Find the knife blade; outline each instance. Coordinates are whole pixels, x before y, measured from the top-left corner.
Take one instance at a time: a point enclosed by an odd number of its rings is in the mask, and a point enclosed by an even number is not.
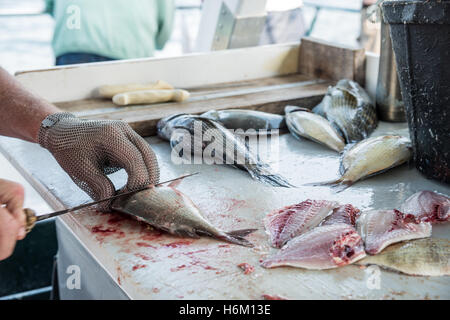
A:
[[[165,184],[193,176],[198,174],[198,172],[182,176],[153,185],[148,186],[135,190],[122,193],[103,199],[87,203],[67,209],[62,210],[42,215],[37,216],[35,211],[29,208],[23,209],[26,216],[26,232],[29,233],[33,228],[37,222],[72,212],[77,211],[84,208],[93,206],[103,202],[109,201],[118,198],[136,193],[142,191]]]

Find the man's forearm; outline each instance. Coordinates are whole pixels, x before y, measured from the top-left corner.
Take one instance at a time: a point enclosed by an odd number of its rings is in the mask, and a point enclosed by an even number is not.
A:
[[[49,115],[61,111],[55,106],[28,91],[12,76],[0,67],[0,135],[14,137],[33,142],[37,142],[37,136],[42,121]]]

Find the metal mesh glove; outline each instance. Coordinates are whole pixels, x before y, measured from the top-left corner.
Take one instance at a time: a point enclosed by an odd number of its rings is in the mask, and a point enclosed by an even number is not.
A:
[[[106,175],[113,173],[123,168],[128,173],[128,182],[124,191],[133,190],[151,184],[157,184],[159,180],[159,169],[156,156],[148,144],[126,123],[121,121],[99,120],[85,120],[76,118],[72,113],[58,113],[48,116],[42,123],[38,135],[38,141],[41,146],[49,150],[63,169],[67,172],[73,181],[93,199],[98,200],[115,195],[114,185]],[[109,210],[109,203],[99,205],[100,210]]]

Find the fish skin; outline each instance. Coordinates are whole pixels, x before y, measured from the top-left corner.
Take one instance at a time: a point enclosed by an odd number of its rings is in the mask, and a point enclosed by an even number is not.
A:
[[[284,187],[288,188],[293,187],[285,178],[273,172],[272,168],[267,164],[261,161],[256,155],[252,154],[244,141],[232,133],[219,123],[209,119],[198,116],[182,114],[161,119],[158,125],[158,135],[165,140],[169,140],[172,148],[186,149],[191,150],[191,154],[197,154],[200,158],[205,150],[215,150],[214,157],[211,162],[216,164],[219,159],[221,164],[226,164],[242,170],[248,172],[252,178],[274,187]],[[203,135],[202,145],[197,148],[194,142],[194,124],[196,120],[200,122]],[[180,135],[173,134],[176,129],[183,129],[186,134]]]
[[[340,152],[344,149],[345,145],[344,139],[341,136],[333,127],[328,120],[321,116],[305,110],[301,108],[296,108],[289,106],[285,109],[286,115],[286,123],[288,128],[292,135],[298,139],[302,139],[299,137],[303,137],[326,146],[335,151]]]
[[[316,183],[306,184],[314,186],[329,185],[338,192],[342,191],[354,184],[355,182],[377,174],[383,173],[391,168],[401,165],[411,159],[412,153],[409,139],[401,136],[391,135],[385,135],[366,139],[354,145],[343,153],[341,160],[341,177],[336,180]]]
[[[332,213],[333,209],[339,206],[337,202],[321,200],[311,200],[309,199],[298,204],[289,206],[270,212],[265,216],[264,221],[266,232],[269,236],[270,242],[273,247],[280,248],[293,238],[302,234],[315,227],[327,216]]]
[[[286,266],[317,270],[336,268],[353,263],[365,257],[366,255],[361,237],[352,226],[345,224],[338,224],[319,226],[291,240],[280,250],[274,255],[264,260],[261,265],[266,268],[272,268]]]
[[[332,214],[327,217],[322,221],[321,225],[330,225],[338,223],[342,223],[350,225],[355,227],[356,225],[356,221],[361,213],[359,209],[355,207],[350,204],[345,204],[347,205],[342,205],[337,208],[334,209]]]
[[[392,245],[379,254],[374,256],[368,256],[356,263],[360,265],[377,265],[384,268],[410,275],[421,276],[439,276],[450,275],[450,240],[446,239],[427,238],[399,243]]]
[[[434,223],[439,223],[446,222],[450,220],[450,198],[444,195],[439,194],[431,191],[421,191],[414,194],[407,199],[402,205],[399,210],[405,213],[414,215],[418,220]]]
[[[313,112],[318,114],[328,119],[333,126],[335,126],[345,139],[347,143],[352,143],[360,141],[368,137],[374,131],[378,124],[378,120],[375,105],[372,100],[361,86],[357,83],[347,79],[342,79],[333,87],[329,87],[327,93],[321,103],[314,108]]]
[[[253,110],[237,109],[228,109],[226,110],[211,110],[202,114],[201,117],[207,118],[218,122],[228,129],[232,129],[234,130],[241,129],[245,131],[252,129],[256,130],[254,131],[277,129],[282,129],[286,128],[286,124],[284,116],[276,114]]]
[[[357,229],[359,233],[364,241],[365,249],[368,254],[374,255],[380,252],[391,244],[407,240],[430,237],[431,235],[432,228],[430,223],[417,221],[414,216],[405,214],[397,210],[371,210],[363,212],[357,221]]]
[[[185,117],[189,117],[190,115],[183,113],[179,113],[181,114],[175,114],[164,118],[159,120],[157,124],[157,135],[162,139],[170,142],[172,134],[175,129],[174,126]]]
[[[224,241],[245,246],[252,247],[253,245],[243,237],[256,230],[252,229],[239,230],[226,233],[213,226],[210,222],[205,219],[196,205],[185,195],[175,188],[168,186],[160,186],[135,193],[129,196],[121,197],[115,200],[112,204],[111,208],[116,211],[134,216],[138,219],[147,223],[158,229],[177,235],[184,237],[198,238],[202,235],[206,235]]]

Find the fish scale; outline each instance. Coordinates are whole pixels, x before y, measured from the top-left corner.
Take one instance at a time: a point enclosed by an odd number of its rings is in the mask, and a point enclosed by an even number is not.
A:
[[[368,256],[364,259],[357,262],[357,264],[364,265],[377,265],[381,267],[411,275],[422,276],[437,276],[450,275],[450,241],[447,239],[442,239],[428,238],[399,243],[392,245],[377,255],[372,256]]]
[[[313,109],[313,111],[329,120],[342,134],[348,143],[354,143],[366,138],[374,131],[377,126],[378,122],[375,105],[361,86],[357,83],[351,80],[343,79],[338,82],[336,86],[329,88],[322,102]]]

